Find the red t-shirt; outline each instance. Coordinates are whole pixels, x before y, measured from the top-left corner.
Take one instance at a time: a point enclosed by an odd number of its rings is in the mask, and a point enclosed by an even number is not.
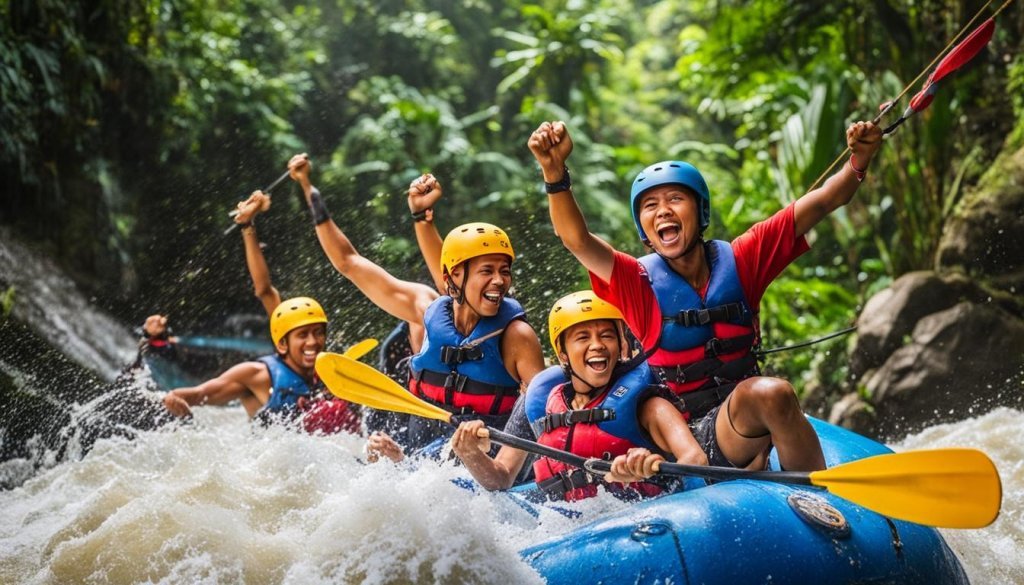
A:
[[[790,263],[809,249],[805,236],[795,237],[794,205],[790,204],[767,219],[755,225],[731,242],[739,279],[749,306],[755,314],[759,311],[759,303],[767,287]],[[662,315],[646,271],[635,257],[616,251],[611,281],[606,283],[590,272],[591,285],[597,295],[620,309],[628,325],[647,351],[654,347],[660,335],[662,324]],[[699,293],[704,299],[707,288]]]

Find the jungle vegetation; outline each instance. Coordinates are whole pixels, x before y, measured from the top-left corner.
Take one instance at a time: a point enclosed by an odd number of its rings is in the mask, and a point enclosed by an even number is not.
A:
[[[314,162],[314,177],[334,216],[362,253],[404,278],[428,280],[413,237],[405,195],[409,182],[423,172],[434,172],[446,190],[438,221],[442,232],[466,221],[491,221],[508,229],[519,257],[514,266],[517,291],[542,338],[548,307],[559,296],[586,284],[585,274],[553,236],[538,171],[524,143],[542,120],[566,120],[576,144],[571,161],[574,188],[593,229],[627,252],[641,253],[627,205],[630,180],[645,165],[671,157],[691,161],[704,171],[712,190],[712,237],[729,239],[801,195],[843,148],[845,124],[872,116],[918,74],[984,3],[977,1],[646,0],[634,3],[605,0],[347,0],[0,0],[0,222],[48,250],[104,305],[133,323],[155,310],[169,313],[178,331],[213,330],[229,314],[262,312],[251,293],[238,234],[221,235],[234,204],[278,176],[292,153],[308,152]],[[932,267],[939,234],[964,192],[1008,142],[1020,144],[1024,127],[1024,58],[1020,53],[1023,10],[1015,4],[1001,15],[991,46],[943,86],[929,110],[911,120],[888,142],[853,203],[816,229],[812,250],[771,287],[761,307],[766,347],[798,342],[850,325],[867,297],[907,271]],[[336,318],[332,333],[343,346],[367,336],[382,337],[394,323],[333,271],[317,246],[307,215],[288,185],[274,194],[274,207],[257,221],[277,287],[285,294],[318,296]],[[772,369],[798,381],[828,351],[784,354],[770,363]]]

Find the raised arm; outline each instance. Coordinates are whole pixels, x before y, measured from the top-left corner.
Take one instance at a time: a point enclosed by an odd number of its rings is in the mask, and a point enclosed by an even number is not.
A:
[[[292,178],[298,182],[302,188],[313,217],[319,242],[334,267],[380,308],[399,319],[416,324],[422,324],[424,312],[429,304],[439,296],[430,286],[398,279],[376,264],[360,255],[346,236],[330,217],[320,194],[310,182],[309,177],[310,164],[305,155],[297,155],[288,163]]]
[[[247,200],[238,204],[239,213],[235,217],[235,222],[242,226],[241,230],[245,251],[246,262],[252,281],[255,296],[259,299],[269,316],[282,300],[278,291],[272,284],[268,266],[265,259],[254,225],[254,219],[260,213],[270,209],[270,198],[261,191],[255,191]]]
[[[882,129],[870,122],[856,122],[847,129],[847,141],[852,153],[848,162],[819,188],[809,192],[797,200],[794,207],[796,238],[804,235],[829,214],[840,207],[847,204],[852,199],[862,180],[873,157],[882,144]]]
[[[251,393],[251,388],[270,388],[270,378],[266,366],[259,362],[244,362],[231,368],[216,378],[194,387],[186,387],[173,390],[166,394],[163,401],[165,408],[172,414],[179,417],[191,414],[190,407],[200,405],[225,405],[233,400],[243,398]]]
[[[574,146],[564,122],[543,122],[531,135],[528,141],[529,148],[540,165],[548,194],[550,215],[555,232],[569,251],[590,271],[606,282],[611,278],[614,261],[614,248],[609,244],[589,231],[586,221],[572,193],[566,162]]]
[[[410,184],[408,195],[408,205],[414,221],[414,228],[418,244],[432,278],[439,293],[446,294],[440,263],[443,240],[433,222],[434,212],[434,207],[442,194],[442,189],[440,184],[432,174],[424,174]]]

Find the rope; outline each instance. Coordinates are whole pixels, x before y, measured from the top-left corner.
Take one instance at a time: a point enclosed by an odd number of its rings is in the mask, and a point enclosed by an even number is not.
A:
[[[885,115],[889,113],[902,98],[932,69],[949,50],[955,46],[994,0],[988,0],[971,19],[936,56],[929,65],[922,70],[920,74],[901,91],[898,96],[894,99],[871,121],[876,125]],[[848,145],[843,151],[814,182],[806,191],[810,192],[817,188],[823,181],[846,156],[851,151]],[[991,18],[998,16],[1013,0],[1006,0],[996,11]]]
[[[820,338],[792,345],[765,350],[758,350],[751,352],[754,356],[759,358],[774,353],[796,349],[805,347],[832,339],[847,334],[856,330],[857,326],[852,326],[829,334]]]

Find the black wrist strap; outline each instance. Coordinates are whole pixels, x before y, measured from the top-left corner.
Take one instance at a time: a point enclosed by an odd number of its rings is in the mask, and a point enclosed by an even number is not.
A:
[[[552,183],[545,182],[545,191],[549,194],[558,193],[568,191],[571,187],[571,179],[569,171],[567,167],[563,167],[563,176],[559,181]]]
[[[319,191],[315,187],[311,189],[310,200],[309,204],[313,222],[317,226],[330,220],[331,218]]]
[[[411,214],[412,219],[416,222],[431,221],[432,219],[432,208],[427,208],[425,209]]]

